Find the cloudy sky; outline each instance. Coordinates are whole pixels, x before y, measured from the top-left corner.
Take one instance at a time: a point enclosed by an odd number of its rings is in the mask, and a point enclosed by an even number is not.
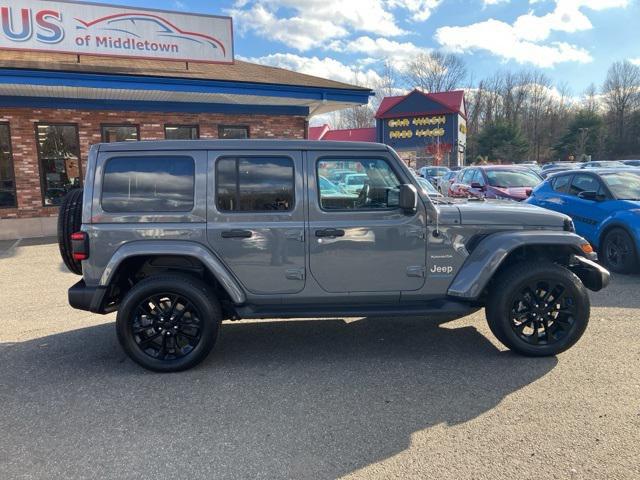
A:
[[[541,69],[558,83],[566,83],[574,95],[578,95],[592,82],[601,83],[611,61],[630,58],[640,64],[640,43],[637,22],[640,18],[640,0],[152,0],[121,0],[106,2],[232,16],[234,20],[236,57],[350,82],[357,77],[361,83],[370,83],[375,80],[385,58],[389,58],[399,69],[405,60],[418,52],[439,49],[459,53],[465,60],[474,79],[482,78],[497,70],[533,67]]]

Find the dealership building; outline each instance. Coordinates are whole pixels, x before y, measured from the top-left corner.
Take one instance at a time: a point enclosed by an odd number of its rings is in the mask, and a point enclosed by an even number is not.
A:
[[[234,59],[231,18],[67,2],[50,2],[39,0],[17,0],[0,7],[0,167],[0,239],[55,234],[58,203],[68,190],[81,187],[90,145],[101,142],[171,139],[225,138],[308,138],[308,123],[311,116],[367,103],[373,93],[368,89],[277,68],[259,65]]]

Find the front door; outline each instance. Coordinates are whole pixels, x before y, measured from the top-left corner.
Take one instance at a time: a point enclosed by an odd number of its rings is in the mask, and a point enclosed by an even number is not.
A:
[[[309,152],[307,158],[308,184],[309,224],[307,232],[310,256],[310,272],[323,290],[334,293],[357,292],[397,292],[418,290],[424,285],[426,260],[426,211],[420,200],[417,212],[408,214],[398,208],[399,185],[408,181],[405,172],[394,167],[395,162],[383,153],[361,152],[337,152],[331,153]],[[351,170],[353,177],[363,179],[356,192],[330,182],[333,170]]]
[[[594,245],[598,243],[598,226],[608,215],[603,203],[606,198],[605,190],[599,179],[594,174],[586,172],[580,172],[573,176],[569,190],[570,198],[563,212],[572,217],[578,234],[584,237]],[[601,196],[601,201],[590,200],[581,198],[578,195],[582,192],[595,192]]]
[[[301,291],[305,284],[305,253],[303,169],[301,153],[288,151],[271,151],[264,153],[235,151],[231,154],[224,152],[209,152],[209,184],[207,224],[207,238],[212,249],[248,291],[257,294],[276,294],[295,293]]]

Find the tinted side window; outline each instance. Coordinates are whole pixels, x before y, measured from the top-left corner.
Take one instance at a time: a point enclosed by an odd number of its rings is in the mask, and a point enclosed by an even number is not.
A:
[[[565,175],[556,177],[552,181],[552,188],[556,191],[562,193],[566,193],[568,192],[571,175]]]
[[[573,178],[570,189],[569,193],[573,195],[577,195],[581,192],[586,191],[593,191],[597,192],[600,186],[597,179],[591,175],[585,174],[576,174]]]
[[[338,184],[336,189],[330,191],[319,185],[319,199],[321,208],[328,210],[362,210],[394,208],[398,207],[400,181],[387,162],[382,159],[352,158],[342,158],[338,159],[324,159],[317,162],[317,176],[319,181],[323,178],[331,178],[333,173],[338,170],[348,169],[349,173],[345,176],[345,181]]]
[[[184,212],[193,210],[194,200],[194,176],[195,166],[193,158],[184,156],[149,156],[147,157],[116,157],[108,160],[105,167],[102,196],[102,207],[104,211],[111,212]]]
[[[292,159],[287,157],[249,157],[237,158],[221,158],[216,165],[216,189],[217,193],[216,204],[220,211],[239,212],[286,211],[294,209],[294,167]]]

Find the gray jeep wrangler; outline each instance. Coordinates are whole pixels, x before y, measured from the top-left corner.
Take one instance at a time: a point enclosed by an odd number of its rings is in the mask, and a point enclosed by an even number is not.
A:
[[[101,144],[91,147],[83,190],[74,190],[64,199],[59,218],[59,240],[62,257],[70,270],[84,277],[68,290],[71,307],[103,314],[117,310],[116,333],[126,353],[143,367],[158,371],[184,370],[201,362],[214,347],[221,321],[238,319],[363,316],[412,316],[459,318],[485,306],[490,331],[509,349],[530,356],[554,355],[569,348],[583,335],[589,319],[590,303],[586,289],[599,290],[608,283],[609,273],[597,264],[591,246],[574,232],[572,221],[564,215],[514,202],[458,200],[453,201],[427,190],[389,147],[381,144],[313,141],[205,140]]]

